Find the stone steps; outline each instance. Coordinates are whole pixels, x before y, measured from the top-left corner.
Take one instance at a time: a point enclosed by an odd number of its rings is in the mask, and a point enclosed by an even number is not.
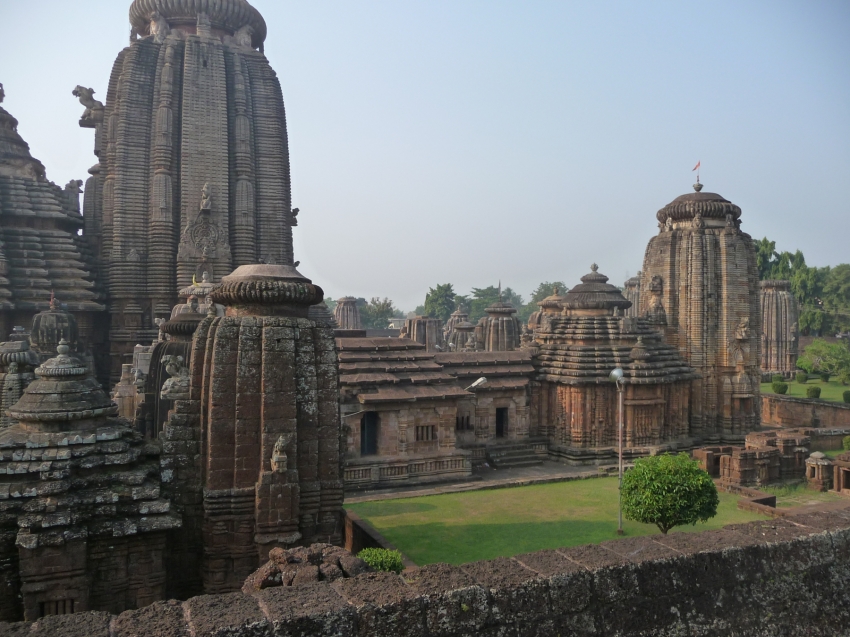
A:
[[[535,451],[531,444],[510,444],[498,446],[488,447],[486,454],[487,460],[494,468],[507,468],[533,466],[542,464],[542,460]]]

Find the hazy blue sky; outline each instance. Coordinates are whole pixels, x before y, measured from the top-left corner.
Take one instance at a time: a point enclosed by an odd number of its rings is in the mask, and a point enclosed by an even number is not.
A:
[[[294,202],[301,210],[294,246],[303,271],[331,295],[388,296],[406,311],[421,303],[429,286],[451,281],[460,293],[501,281],[527,295],[542,280],[561,279],[573,286],[594,261],[617,284],[640,268],[647,240],[656,232],[655,211],[691,187],[695,162],[702,160],[702,182],[743,208],[743,229],[758,238],[768,234],[783,249],[802,249],[811,265],[849,262],[850,212],[850,2],[842,1],[604,2],[466,0],[254,1],[269,25],[266,53],[280,77],[288,114]],[[94,87],[103,100],[112,63],[127,41],[129,0],[1,0],[0,9],[0,79],[8,92],[4,106],[20,120],[19,130],[56,183],[83,177],[94,162],[91,131],[76,127],[82,109],[70,92],[77,83]]]

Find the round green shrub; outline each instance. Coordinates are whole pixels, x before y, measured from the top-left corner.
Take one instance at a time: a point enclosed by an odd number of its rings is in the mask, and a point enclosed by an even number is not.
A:
[[[789,387],[787,383],[779,381],[780,382],[774,381],[772,384],[772,389],[774,393],[779,394],[786,394]]]
[[[839,374],[839,381],[842,385],[846,385],[850,384],[850,370],[842,370]]]
[[[820,397],[821,392],[821,388],[817,386],[811,386],[806,388],[806,394],[808,398],[812,398],[816,399]]]
[[[795,378],[797,383],[801,384],[805,384],[806,383],[808,379],[808,375],[806,372],[802,371],[798,371],[796,374]]]
[[[828,383],[830,378],[830,374],[825,372],[819,375],[822,383]]]
[[[850,390],[843,392],[843,399],[844,403],[850,403]]]
[[[399,573],[404,569],[401,552],[394,550],[379,548],[364,548],[356,555],[374,569],[380,571]]]
[[[850,451],[850,436],[846,436],[842,438],[842,448],[846,451]]]
[[[624,474],[622,488],[622,498],[623,512],[626,519],[656,525],[664,535],[674,526],[694,525],[698,522],[704,522],[716,515],[719,498],[716,487],[709,474],[700,468],[698,463],[683,453],[676,455],[667,453],[635,460],[634,467]]]
[[[771,382],[775,384],[776,383],[780,383],[784,382],[784,378],[782,375],[778,374],[774,374],[771,378]]]

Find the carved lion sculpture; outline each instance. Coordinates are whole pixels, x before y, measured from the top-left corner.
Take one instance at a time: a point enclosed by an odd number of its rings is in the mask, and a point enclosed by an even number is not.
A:
[[[96,119],[95,116],[94,111],[103,111],[104,106],[102,102],[93,98],[95,92],[92,88],[88,88],[78,85],[72,91],[73,95],[78,98],[81,104],[86,107],[81,119]]]

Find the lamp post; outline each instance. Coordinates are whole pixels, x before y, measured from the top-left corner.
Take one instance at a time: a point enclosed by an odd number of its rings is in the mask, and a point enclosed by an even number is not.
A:
[[[609,379],[616,384],[618,395],[618,472],[619,476],[618,497],[618,524],[617,535],[623,535],[622,514],[622,495],[623,473],[623,452],[624,386],[625,381],[623,370],[618,367],[610,372]]]

